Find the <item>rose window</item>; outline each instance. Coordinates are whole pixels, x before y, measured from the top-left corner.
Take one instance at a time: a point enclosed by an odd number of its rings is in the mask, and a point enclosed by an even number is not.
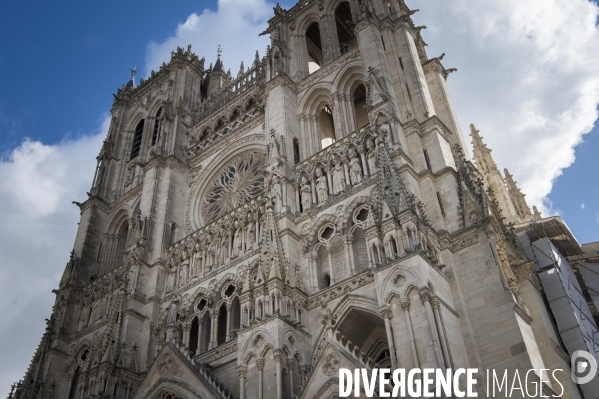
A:
[[[265,163],[264,155],[256,152],[248,152],[235,159],[221,170],[210,183],[203,200],[202,215],[205,222],[209,223],[223,216],[259,195],[263,193],[264,178],[262,173]]]

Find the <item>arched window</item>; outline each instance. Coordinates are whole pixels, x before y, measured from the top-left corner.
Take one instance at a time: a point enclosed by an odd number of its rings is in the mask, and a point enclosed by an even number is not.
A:
[[[226,342],[227,330],[226,331],[227,323],[227,309],[224,303],[219,309],[217,329],[217,344],[220,345]]]
[[[363,127],[368,124],[369,120],[367,111],[364,107],[366,104],[366,90],[364,84],[359,84],[353,92],[353,96],[354,112],[356,120],[356,125],[358,129]]]
[[[337,8],[335,12],[336,28],[341,54],[343,54],[357,46],[357,41],[350,25],[353,24],[351,10],[348,2],[342,2]]]
[[[193,319],[191,326],[189,338],[189,345],[188,343],[190,353],[193,355],[197,354],[198,346],[199,326],[199,322],[197,317]]]
[[[117,258],[116,267],[122,264],[124,260],[124,255],[126,248],[127,240],[129,231],[127,222],[124,222],[119,230],[118,235]]]
[[[316,21],[309,26],[306,32],[306,42],[308,54],[308,71],[310,74],[314,72],[319,69],[323,64],[323,59],[322,46],[319,25]]]
[[[153,131],[152,141],[151,145],[155,145],[159,139],[160,129],[161,120],[160,119],[162,112],[162,106],[158,111],[155,118],[154,133]]]
[[[145,121],[143,118],[138,124],[135,130],[131,152],[131,156],[130,158],[132,159],[138,156],[140,152],[141,144],[143,136],[144,126]]]
[[[75,399],[77,395],[79,379],[80,369],[80,367],[77,367],[73,376],[73,377],[71,385],[71,389],[69,397],[69,399]]]
[[[321,146],[321,150],[333,144],[336,140],[335,132],[335,128],[331,109],[328,105],[324,105],[321,110],[318,121],[319,125],[319,131]]]

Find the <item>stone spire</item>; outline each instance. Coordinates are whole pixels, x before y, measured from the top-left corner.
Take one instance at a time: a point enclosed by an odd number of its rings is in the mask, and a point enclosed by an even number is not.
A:
[[[266,212],[263,220],[262,243],[261,266],[268,280],[275,279],[283,280],[283,271],[284,259],[279,236],[276,225],[272,203],[269,203],[266,208]]]
[[[523,221],[530,218],[532,214],[530,209],[526,201],[525,196],[521,191],[514,180],[512,175],[509,172],[507,168],[504,169],[505,180],[510,197],[512,201],[514,207],[518,215]]]
[[[486,190],[491,189],[494,193],[497,201],[507,222],[517,223],[521,221],[515,209],[505,184],[503,177],[491,155],[492,150],[487,147],[475,126],[471,123],[471,133],[473,148],[473,155],[477,168],[482,174],[484,183]]]

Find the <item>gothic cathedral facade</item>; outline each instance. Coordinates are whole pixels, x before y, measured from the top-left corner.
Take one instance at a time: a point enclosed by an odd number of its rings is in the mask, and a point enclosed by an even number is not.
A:
[[[337,398],[339,368],[468,368],[510,370],[568,368],[567,359],[550,345],[555,339],[537,279],[512,226],[535,217],[509,173],[502,176],[477,130],[473,126],[474,161],[470,156],[445,83],[450,72],[439,57],[428,57],[420,30],[403,0],[303,0],[288,11],[277,5],[266,32],[272,41],[263,58],[257,55],[250,67],[241,66],[236,76],[225,70],[221,54],[209,67],[188,48],[174,50],[170,61],[137,86],[134,79],[115,93],[110,129],[98,157],[98,166],[88,198],[80,207],[81,218],[71,258],[60,281],[52,316],[23,382],[11,398],[112,398],[127,399],[256,398]],[[580,398],[579,389],[562,373],[563,398]],[[560,392],[557,386],[545,383],[544,393]],[[479,398],[486,396],[483,378],[478,385]]]

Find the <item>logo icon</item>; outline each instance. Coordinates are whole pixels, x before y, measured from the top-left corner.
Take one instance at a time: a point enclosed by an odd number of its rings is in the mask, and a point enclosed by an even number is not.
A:
[[[598,367],[597,362],[592,354],[585,351],[579,350],[574,352],[571,358],[571,377],[574,382],[579,385],[589,383],[597,374]]]

